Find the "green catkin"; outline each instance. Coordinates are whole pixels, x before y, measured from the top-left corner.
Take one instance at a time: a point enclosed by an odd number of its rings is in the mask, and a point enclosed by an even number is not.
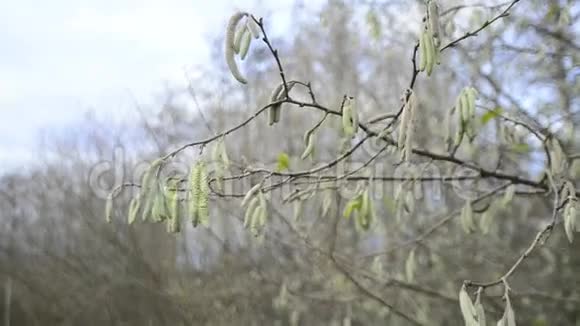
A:
[[[295,221],[297,221],[302,217],[303,209],[303,201],[299,198],[294,201],[293,217]]]
[[[466,103],[467,103],[468,110],[470,122],[472,122],[474,117],[475,117],[475,100],[472,101],[470,97],[470,90],[468,87],[465,91],[464,95]]]
[[[412,93],[411,96],[410,101],[414,101],[411,103],[409,103],[410,108],[411,118],[407,127],[407,133],[405,137],[404,154],[405,152],[404,159],[406,161],[410,161],[411,156],[412,152],[412,146],[414,138],[415,130],[415,109],[414,96]]]
[[[223,136],[218,140],[216,141],[213,147],[212,152],[212,162],[215,168],[214,173],[218,189],[223,190],[223,185],[224,181],[225,173],[229,168],[230,163],[225,144],[225,136]]]
[[[272,125],[280,121],[281,113],[282,103],[278,103],[280,104],[272,105],[269,109],[268,115],[269,117],[269,125]],[[284,89],[284,85],[285,84],[281,83],[273,90],[270,96],[270,103],[276,102],[285,99],[286,95]],[[287,82],[288,93],[295,86],[296,82]]]
[[[264,193],[261,190],[252,200],[249,205],[244,220],[244,224],[247,228],[248,224],[253,235],[257,237],[265,224],[267,219],[267,201]]]
[[[441,51],[438,47],[435,52],[435,61],[437,65],[440,65],[441,63]]]
[[[466,325],[480,325],[475,321],[475,317],[477,313],[472,301],[467,292],[465,285],[463,285],[460,291],[459,296],[459,302],[461,311]]]
[[[258,196],[260,203],[260,207],[261,207],[263,212],[261,213],[265,216],[260,217],[265,221],[267,217],[267,209],[268,207],[266,197],[263,191],[260,191],[258,195]]]
[[[414,137],[415,128],[416,110],[416,98],[413,91],[409,89],[410,93],[409,94],[403,110],[403,115],[400,128],[399,130],[398,147],[402,150],[401,154],[402,160],[406,161],[410,161],[412,153],[412,145]]]
[[[405,204],[406,194],[403,188],[401,187],[396,193],[394,200],[394,211],[397,223],[400,223],[404,212],[404,208]]]
[[[169,221],[168,219],[169,227],[169,232],[174,233],[179,232],[180,225],[179,224],[179,202],[178,187],[178,183],[176,179],[172,179],[168,181],[166,191],[166,195],[168,199]]]
[[[259,206],[253,211],[250,221],[250,229],[252,234],[256,237],[259,235],[260,231],[260,220],[262,219],[262,215],[264,210],[263,207]]]
[[[142,213],[142,220],[146,222],[151,215],[153,203],[158,189],[156,184],[156,180],[153,180],[154,185],[153,185],[149,188],[145,194],[145,197],[141,197],[144,202]]]
[[[555,138],[550,138],[550,140],[548,143],[552,160],[552,163],[550,167],[550,171],[553,175],[557,176],[561,174],[565,169],[567,165],[566,155],[563,150],[559,141]]]
[[[255,197],[253,197],[248,206],[244,217],[244,227],[248,227],[250,226],[252,221],[251,220],[254,210],[258,207],[259,203],[259,199],[256,195]]]
[[[506,304],[504,312],[501,319],[498,321],[497,326],[516,326],[515,315],[514,310],[513,310],[509,296],[506,295],[505,298]]]
[[[475,228],[475,224],[473,218],[473,211],[472,206],[470,201],[467,201],[461,212],[461,218],[460,218],[462,226],[464,230],[467,234],[471,233],[474,229]]]
[[[440,25],[439,8],[436,0],[430,0],[428,6],[429,27],[435,40],[437,47],[440,42],[439,38],[440,34]]]
[[[471,115],[471,110],[465,89],[463,89],[460,95],[461,106],[463,109],[464,122],[469,122],[471,119],[472,113]]]
[[[565,233],[570,243],[572,243],[574,235],[573,232],[575,228],[572,223],[572,221],[570,218],[570,207],[567,205],[564,210],[563,217],[564,215],[564,225]]]
[[[364,191],[361,198],[362,200],[360,211],[360,215],[365,216],[369,213],[369,202],[368,189],[364,189],[366,190]]]
[[[420,56],[419,71],[423,71],[426,69],[427,59],[427,52],[426,45],[427,39],[426,41],[427,34],[426,30],[423,28],[420,36],[419,47]]]
[[[272,106],[269,111],[269,125],[273,125],[278,122],[280,121],[281,110],[281,106],[282,104],[281,103]]]
[[[399,149],[403,148],[405,142],[406,128],[408,124],[411,114],[410,114],[408,106],[405,104],[403,108],[403,112],[402,113],[397,142],[397,146]]]
[[[332,204],[333,204],[334,194],[329,188],[327,191],[326,189],[323,196],[322,205],[322,210],[321,214],[324,218],[327,215],[330,209]]]
[[[176,218],[171,218],[167,220],[167,229],[168,233],[179,233],[181,229],[181,226],[179,217],[174,217]]]
[[[446,112],[445,119],[445,131],[444,140],[447,148],[449,149],[449,147],[452,141],[452,135],[451,137],[452,127],[452,116],[454,111],[452,107]]]
[[[362,202],[358,217],[358,223],[359,227],[363,230],[368,230],[370,225],[371,215],[371,211],[372,207],[371,206],[369,192],[366,188],[362,195]]]
[[[172,229],[171,218],[170,216],[166,221],[165,223],[166,227],[166,232],[168,233],[172,233]]]
[[[433,52],[432,52],[434,64],[440,64],[440,57],[441,35],[441,27],[440,22],[439,7],[436,0],[431,0],[428,4],[428,29],[429,29],[433,45]]]
[[[141,186],[139,196],[143,198],[145,198],[146,195],[149,189],[149,184],[154,176],[153,175],[151,167],[149,167],[144,173],[141,180]]]
[[[229,158],[227,152],[225,141],[225,136],[222,136],[217,142],[214,147],[213,154],[213,162],[215,166],[215,174],[217,185],[220,190],[223,190],[225,173],[229,169],[230,163]]]
[[[412,214],[414,212],[416,208],[416,204],[415,197],[412,191],[407,191],[405,195],[405,199],[404,203],[406,208],[408,212],[408,214]]]
[[[154,199],[156,189],[156,176],[158,168],[163,161],[160,159],[155,159],[148,168],[143,175],[141,184],[141,188],[139,196],[141,197],[140,200],[144,202],[144,207],[142,211],[142,220],[146,221],[151,212],[152,203]]]
[[[158,223],[163,221],[167,218],[167,214],[165,198],[163,192],[159,191],[158,191],[155,197],[152,209],[152,213],[151,215],[153,222]]]
[[[262,230],[264,226],[265,226],[267,217],[267,211],[265,207],[264,209],[260,209],[260,213],[258,216],[257,224]]]
[[[358,131],[359,125],[359,120],[357,103],[355,98],[353,97],[352,97],[348,99],[351,109],[351,116],[353,131],[355,135]]]
[[[128,223],[130,225],[134,223],[136,219],[140,206],[140,197],[136,195],[131,201],[129,206]]]
[[[206,227],[209,223],[209,193],[208,176],[206,167],[204,162],[200,162],[200,168],[198,185],[199,189],[198,208],[198,215],[199,221],[197,221]],[[194,222],[194,226],[198,225]]]
[[[350,101],[347,100],[344,105],[343,107],[342,116],[342,121],[343,131],[345,135],[345,136],[350,137],[354,136],[355,132],[355,130],[352,121],[352,108],[350,104]]]
[[[496,208],[496,203],[492,202],[489,207],[482,215],[480,219],[479,227],[484,235],[489,233],[490,230],[497,211]]]
[[[475,135],[476,131],[475,116],[475,96],[476,94],[474,89],[470,87],[465,87],[461,92],[458,99],[460,106],[462,110],[462,122],[463,130],[471,140]]]
[[[574,220],[575,230],[576,232],[580,232],[580,214],[579,210],[577,206],[577,201],[574,201],[573,208],[571,212],[572,216],[572,217]]]
[[[113,203],[113,192],[109,193],[106,200],[105,213],[105,219],[107,223],[112,223]]]
[[[170,179],[166,184],[165,193],[167,200],[168,218],[166,219],[167,233],[179,233],[181,228],[180,221],[180,206],[178,187],[178,181],[174,179]]]
[[[269,125],[272,125],[278,122],[279,122],[280,116],[280,112],[282,104],[280,102],[279,104],[273,105],[269,108]],[[280,96],[283,91],[284,85],[285,84],[281,83],[273,90],[270,96],[270,103],[280,100]]]
[[[461,142],[463,137],[461,136],[463,135],[461,127],[459,127],[454,136],[453,143],[454,146],[456,146],[460,145]]]
[[[241,41],[239,53],[241,60],[244,60],[249,51],[251,44],[252,37],[248,29],[244,27],[244,30]]]
[[[147,191],[149,191],[156,176],[155,173],[156,173],[156,169],[160,166],[163,161],[162,159],[155,159],[151,164],[145,172],[142,177],[141,184],[140,197],[144,198]]]
[[[405,272],[406,280],[409,282],[413,282],[415,278],[416,265],[415,250],[411,250],[405,262]]]
[[[426,67],[427,75],[430,76],[433,70],[433,68],[436,60],[435,56],[436,56],[435,50],[436,51],[433,38],[431,31],[427,31],[427,36],[426,40],[427,44],[427,54],[428,52]]]
[[[464,120],[465,122],[465,108],[463,107],[463,103],[461,100],[462,95],[460,92],[460,94],[456,99],[455,106],[458,118],[459,118],[458,123],[461,130]]]
[[[303,141],[306,146],[308,146],[309,143],[312,135],[316,130],[316,128],[312,128],[312,129],[306,131],[303,136]]]
[[[230,17],[226,30],[225,47],[225,57],[228,67],[234,78],[238,81],[243,84],[247,84],[247,80],[243,77],[236,63],[235,58],[235,50],[234,45],[236,28],[238,24],[248,13],[242,12],[238,12]]]
[[[343,212],[343,216],[347,219],[349,219],[352,214],[356,209],[360,207],[361,203],[359,199],[355,197],[348,202],[347,203]]]
[[[502,206],[505,207],[510,204],[514,197],[516,190],[516,186],[512,184],[510,184],[506,189],[506,190],[502,199]]]
[[[234,43],[234,51],[237,55],[239,53],[240,49],[241,41],[245,31],[245,26],[244,28],[240,28],[235,32]]]
[[[200,194],[200,190],[199,183],[200,185],[201,166],[199,162],[197,162],[191,167],[190,171],[188,188],[189,188],[187,201],[188,205],[188,214],[193,224],[196,225],[198,218],[198,205]]]
[[[302,161],[303,160],[310,156],[313,152],[314,148],[314,134],[312,131],[307,137],[307,145],[304,151],[301,156]]]
[[[257,183],[259,184],[254,185],[246,194],[241,203],[242,208],[243,207],[246,206],[246,205],[253,196],[255,194],[258,192],[262,184],[261,183]]]
[[[478,291],[477,294],[475,305],[474,305],[476,313],[478,323],[477,326],[483,326],[487,325],[486,320],[485,313],[483,305],[481,301],[481,291]]]
[[[476,105],[476,101],[478,93],[476,89],[472,87],[470,87],[466,89],[467,100],[469,104],[470,110],[472,113],[472,115],[475,115]]]
[[[571,199],[576,199],[576,194],[575,196],[576,191],[574,186],[571,181],[566,181],[562,190],[560,197],[562,201],[565,201]]]
[[[212,161],[214,168],[214,175],[216,183],[216,188],[221,191],[223,190],[224,179],[225,175],[225,165],[221,159],[221,140],[219,140],[213,145],[212,156]]]
[[[578,231],[579,228],[577,218],[577,208],[576,206],[577,202],[575,195],[567,198],[567,202],[564,208],[563,216],[565,232],[568,239],[571,244],[573,241],[575,231]]]

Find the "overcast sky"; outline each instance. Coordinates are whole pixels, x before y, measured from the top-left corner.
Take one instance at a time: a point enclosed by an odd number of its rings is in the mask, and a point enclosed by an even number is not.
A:
[[[101,112],[111,112],[119,117],[133,112],[133,99],[146,104],[165,81],[184,81],[184,69],[208,60],[209,53],[208,38],[225,29],[224,25],[233,8],[250,10],[255,1],[199,0],[54,0],[48,1],[21,0],[17,1],[0,1],[0,173],[34,157],[34,147],[41,129],[62,127],[80,118],[89,108]],[[279,10],[291,1],[277,1],[270,4]]]

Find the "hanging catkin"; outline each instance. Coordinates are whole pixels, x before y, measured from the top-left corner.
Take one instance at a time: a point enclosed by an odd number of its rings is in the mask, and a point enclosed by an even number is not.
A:
[[[167,220],[167,231],[170,233],[176,233],[180,232],[180,226],[179,197],[178,180],[174,179],[169,179],[166,185],[166,196],[168,200],[169,217]]]
[[[346,137],[353,137],[357,133],[359,121],[358,116],[358,112],[355,99],[352,97],[345,99],[342,111],[342,121],[343,131]]]
[[[428,4],[428,15],[429,27],[432,33],[434,40],[435,45],[438,47],[440,43],[440,26],[439,7],[436,0],[430,0]]]
[[[157,179],[156,179],[158,170],[163,161],[162,159],[155,159],[148,168],[143,175],[141,185],[141,190],[139,196],[140,200],[143,204],[142,215],[142,220],[146,221],[149,216],[151,212],[151,209],[158,186],[157,185]]]
[[[113,203],[113,192],[109,193],[106,200],[105,213],[105,218],[107,223],[112,223]]]
[[[205,162],[201,161],[200,164],[200,168],[198,185],[199,189],[198,208],[198,222],[193,224],[195,226],[199,223],[206,226],[209,224],[209,183],[208,176],[206,167]]]
[[[413,91],[409,89],[407,95],[406,101],[404,106],[401,119],[401,123],[399,129],[398,142],[398,146],[401,150],[401,159],[405,161],[409,161],[411,157],[412,151],[412,147],[415,129],[416,109],[416,98]]]
[[[234,78],[243,84],[247,84],[247,80],[243,77],[239,69],[235,60],[235,56],[236,52],[235,43],[236,28],[237,28],[239,22],[248,14],[244,12],[238,12],[231,16],[229,20],[226,31],[225,46],[225,57],[228,67]]]
[[[129,206],[128,221],[128,225],[133,224],[136,219],[136,217],[140,207],[140,198],[139,196],[135,196],[131,201]]]
[[[278,103],[270,106],[269,111],[269,125],[272,125],[280,121],[281,113],[282,103]],[[273,90],[270,96],[270,103],[276,102],[285,99],[287,95],[284,89],[284,85],[285,84],[281,83]],[[296,82],[291,81],[286,84],[289,92],[295,86]]]
[[[201,167],[198,161],[191,167],[190,171],[188,187],[189,189],[187,202],[188,204],[188,214],[193,224],[197,226],[198,216],[198,206],[201,189],[200,188]]]
[[[241,60],[244,60],[250,48],[251,42],[251,34],[248,28],[244,27],[243,30],[243,34],[240,43],[239,53]]]

